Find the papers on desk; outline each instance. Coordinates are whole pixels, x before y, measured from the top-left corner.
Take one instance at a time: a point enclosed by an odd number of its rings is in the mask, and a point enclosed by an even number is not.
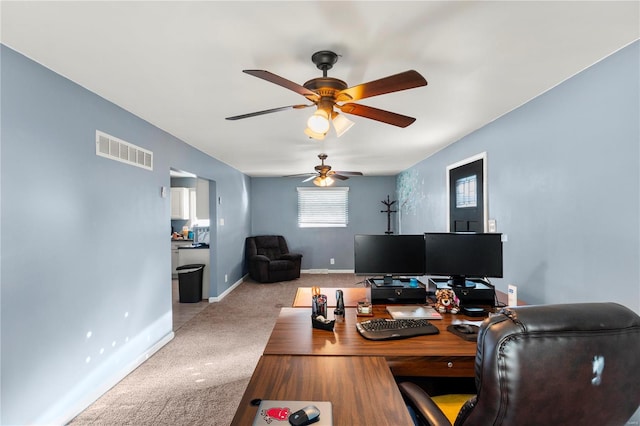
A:
[[[442,315],[431,306],[423,305],[404,305],[400,306],[387,306],[388,313],[395,319],[426,319],[431,320],[442,319]]]
[[[328,401],[305,401],[283,400],[261,400],[257,413],[252,426],[262,426],[289,425],[288,419],[290,415],[303,408],[311,405],[317,407],[320,412],[319,421],[312,423],[316,426],[333,426],[332,411],[332,404]]]

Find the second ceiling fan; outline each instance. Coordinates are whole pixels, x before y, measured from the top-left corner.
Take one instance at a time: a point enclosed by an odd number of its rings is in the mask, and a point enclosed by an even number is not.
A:
[[[321,164],[314,167],[316,173],[307,173],[284,176],[287,177],[309,176],[302,182],[307,182],[313,179],[313,183],[317,186],[328,186],[333,185],[334,179],[347,180],[351,176],[362,176],[362,172],[344,171],[335,171],[331,170],[331,166],[324,163],[327,158],[327,154],[322,153],[317,156],[321,160]]]
[[[251,113],[228,117],[227,120],[237,120],[290,109],[298,109],[316,106],[317,110],[308,120],[305,134],[314,139],[324,139],[332,122],[339,137],[354,124],[335,109],[345,114],[351,114],[393,125],[400,127],[406,127],[414,122],[415,118],[376,108],[359,104],[353,103],[355,101],[383,94],[405,90],[427,85],[427,81],[415,69],[351,87],[341,80],[327,76],[327,70],[331,69],[338,59],[338,55],[332,51],[324,50],[313,54],[311,59],[318,69],[323,71],[323,77],[311,79],[302,85],[298,84],[265,70],[242,70],[246,73],[278,85],[302,95],[313,103],[285,106]]]

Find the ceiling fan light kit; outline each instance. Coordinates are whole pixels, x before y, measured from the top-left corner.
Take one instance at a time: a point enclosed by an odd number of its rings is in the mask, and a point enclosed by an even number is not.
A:
[[[340,137],[354,125],[354,122],[348,119],[346,116],[334,111],[333,116],[332,122],[335,130],[338,137]]]
[[[305,134],[310,138],[318,140],[322,140],[325,138],[326,134],[327,133],[320,133],[314,132],[311,128],[307,127],[304,131]]]
[[[301,85],[264,70],[243,70],[243,72],[276,84],[300,94],[313,103],[312,105],[295,105],[228,117],[227,120],[237,120],[284,110],[304,108],[315,105],[317,110],[308,120],[305,132],[309,137],[320,140],[324,139],[330,128],[330,119],[333,124],[338,138],[355,124],[342,115],[351,114],[400,127],[406,127],[414,122],[415,118],[351,102],[370,97],[419,87],[427,85],[427,81],[417,71],[412,70],[354,86],[350,87],[344,81],[327,76],[327,70],[331,69],[338,59],[338,55],[332,51],[324,50],[313,54],[311,58],[316,67],[324,72],[322,77],[312,79]],[[334,108],[340,110],[343,114],[338,113]]]
[[[324,187],[331,186],[334,182],[334,180],[330,177],[325,177],[317,176],[313,181],[313,183],[317,186]]]
[[[329,131],[330,126],[329,119],[329,115],[327,111],[323,108],[318,107],[317,111],[308,119],[307,124],[308,126],[313,132],[325,134]]]

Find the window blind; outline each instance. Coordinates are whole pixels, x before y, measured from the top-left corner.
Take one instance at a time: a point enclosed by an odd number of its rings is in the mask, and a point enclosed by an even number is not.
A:
[[[298,227],[346,227],[348,222],[348,187],[314,188],[316,187],[298,187]]]

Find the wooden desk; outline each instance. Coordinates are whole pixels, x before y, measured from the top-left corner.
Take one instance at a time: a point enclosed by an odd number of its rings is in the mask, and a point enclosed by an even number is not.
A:
[[[251,400],[256,398],[274,400],[302,400],[331,401],[333,406],[333,420],[335,425],[381,425],[400,426],[413,424],[394,380],[383,358],[379,357],[292,356],[288,355],[276,356],[265,355],[261,357],[249,383],[231,424],[233,426],[242,426],[251,425],[258,408],[250,404]]]
[[[371,341],[363,338],[356,330],[355,323],[370,318],[356,316],[357,301],[366,297],[367,289],[363,287],[343,288],[346,309],[344,316],[338,318],[333,331],[318,330],[311,327],[311,287],[298,288],[292,308],[282,308],[264,352],[258,363],[232,422],[232,426],[242,426],[251,424],[257,412],[257,407],[250,404],[251,399],[332,401],[334,425],[387,425],[400,426],[413,424],[394,380],[394,376],[463,377],[475,377],[476,343],[466,341],[445,330],[455,319],[480,320],[462,315],[443,314],[443,319],[430,321],[440,329],[441,334],[386,341]],[[385,305],[373,305],[374,317],[390,318]],[[328,306],[335,307],[335,288],[321,288],[321,292],[328,296]],[[506,303],[507,295],[497,290],[498,301]],[[334,319],[332,308],[329,312],[329,319]]]
[[[282,308],[264,352],[265,355],[321,355],[344,356],[381,356],[385,358],[394,375],[399,376],[433,376],[456,377],[474,377],[474,368],[476,349],[476,343],[467,341],[447,331],[446,327],[455,319],[477,319],[458,315],[444,314],[442,320],[430,320],[441,332],[437,335],[421,336],[398,340],[372,341],[363,338],[358,332],[355,325],[357,321],[365,321],[370,317],[357,317],[355,308],[346,308],[344,318],[337,320],[333,331],[318,330],[311,327],[311,308]],[[374,317],[390,318],[384,305],[374,305]],[[334,317],[331,310],[329,318]]]

